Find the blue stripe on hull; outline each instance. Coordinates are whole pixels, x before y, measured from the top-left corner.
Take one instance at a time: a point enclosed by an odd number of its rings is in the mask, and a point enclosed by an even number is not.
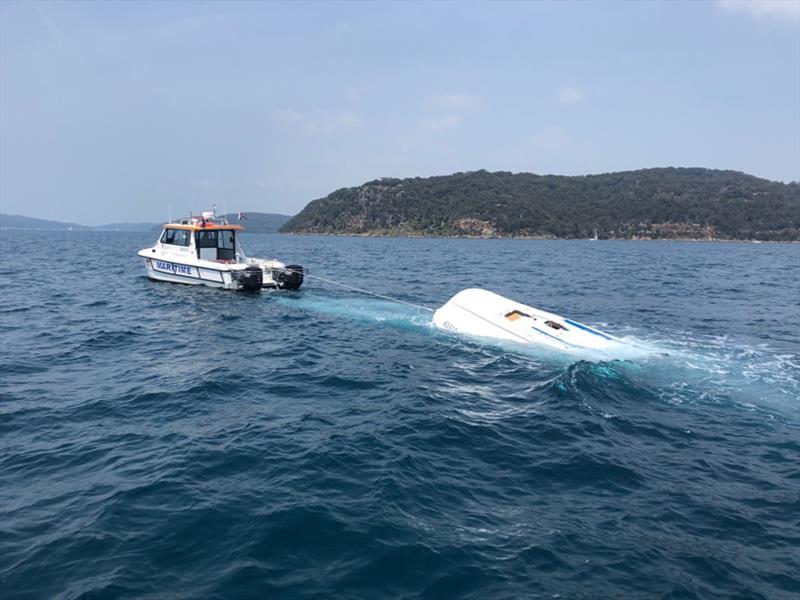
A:
[[[588,332],[607,340],[612,341],[614,338],[600,332],[580,323],[565,318],[564,321],[569,324],[580,329]]]
[[[574,347],[574,344],[569,343],[560,338],[540,329],[535,326],[531,326],[531,329],[535,331],[540,334],[544,335],[553,339],[569,347]]]

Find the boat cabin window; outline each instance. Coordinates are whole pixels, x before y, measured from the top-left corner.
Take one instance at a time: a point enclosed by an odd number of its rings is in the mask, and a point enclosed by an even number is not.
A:
[[[234,251],[235,240],[233,231],[220,231],[219,248],[222,249]]]
[[[196,232],[196,246],[198,250],[198,258],[205,260],[233,260],[235,257],[235,233],[231,230],[208,230]]]
[[[190,233],[188,230],[178,229],[168,229],[170,228],[164,230],[161,239],[161,243],[182,246],[188,246],[190,241]]]
[[[196,246],[199,248],[217,248],[218,231],[200,231],[196,233]]]

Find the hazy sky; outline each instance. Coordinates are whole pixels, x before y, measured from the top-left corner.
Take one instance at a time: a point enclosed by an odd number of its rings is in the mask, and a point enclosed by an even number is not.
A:
[[[773,180],[800,180],[800,3],[794,0],[766,2],[404,3],[20,2],[0,1],[0,208],[3,212],[95,224],[113,221],[154,221],[193,210],[207,209],[216,200],[220,209],[294,213],[314,198],[382,176],[424,176],[476,169],[582,174],[662,166],[697,166],[740,170]]]

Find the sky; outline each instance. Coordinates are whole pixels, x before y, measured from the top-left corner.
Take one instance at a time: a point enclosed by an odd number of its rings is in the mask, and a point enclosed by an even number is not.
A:
[[[573,175],[669,166],[731,169],[778,181],[800,180],[800,0],[679,2],[290,2],[58,2],[1,0],[0,5],[0,211],[85,224],[154,221],[208,209],[293,213],[332,191],[382,177],[432,176],[479,169]]]

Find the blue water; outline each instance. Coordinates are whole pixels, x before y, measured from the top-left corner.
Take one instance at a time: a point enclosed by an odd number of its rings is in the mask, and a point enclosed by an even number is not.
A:
[[[640,357],[601,360],[460,338],[431,329],[429,312],[351,293],[310,278],[300,293],[250,295],[149,281],[134,254],[155,236],[129,233],[0,231],[0,394],[0,544],[0,595],[6,598],[794,598],[800,582],[800,245],[348,238],[245,235],[248,254],[299,262],[317,274],[429,306],[438,306],[463,287],[482,287],[592,325],[657,351]]]

